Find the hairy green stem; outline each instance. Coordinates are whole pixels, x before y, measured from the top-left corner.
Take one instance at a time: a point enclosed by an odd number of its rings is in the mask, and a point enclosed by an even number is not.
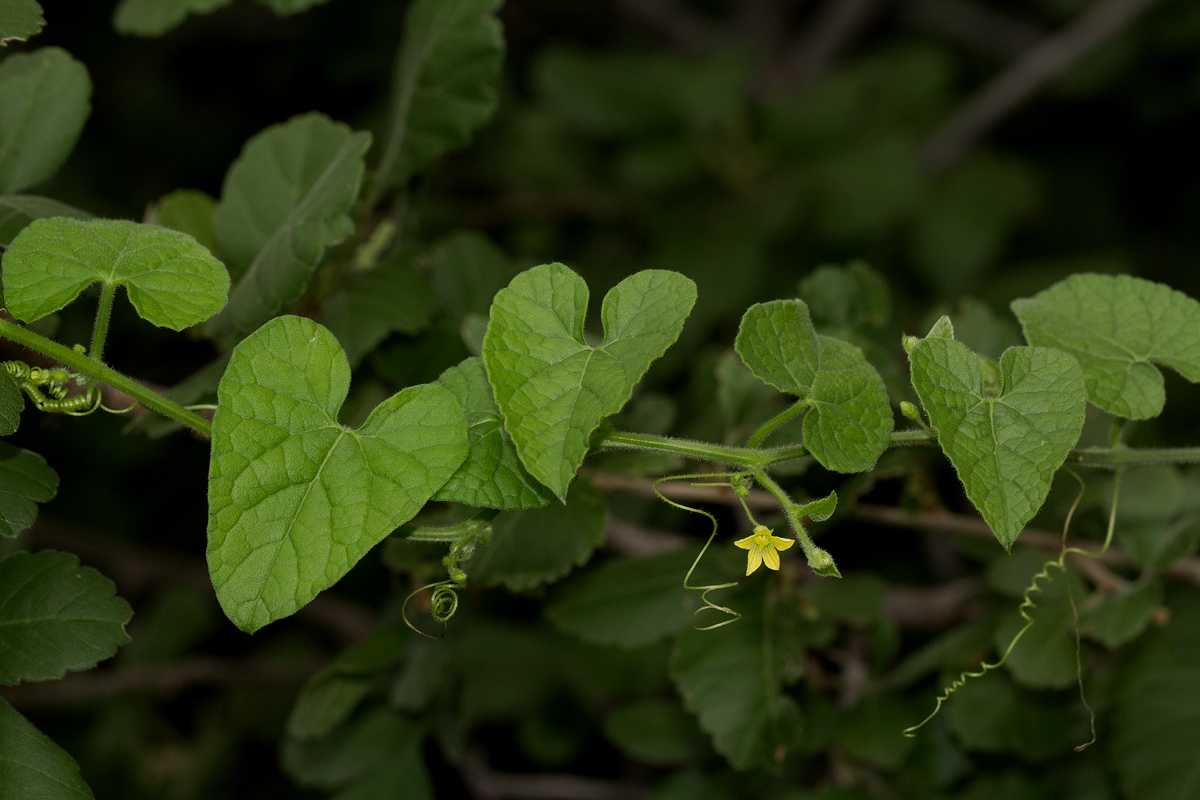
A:
[[[752,473],[755,480],[774,496],[784,510],[791,528],[806,557],[809,566],[816,574],[828,577],[841,577],[833,558],[827,551],[815,545],[803,527],[802,516],[803,507],[794,502],[778,483],[764,471],[760,469]]]
[[[1109,449],[1097,448],[1075,449],[1068,457],[1067,464],[1106,469],[1118,469],[1122,467],[1135,466],[1163,465],[1200,462],[1200,448],[1151,448],[1137,449],[1123,446]]]
[[[750,438],[747,443],[747,448],[757,448],[768,435],[808,407],[808,400],[803,399],[798,401],[763,424]]]
[[[103,362],[103,351],[105,346],[116,290],[115,285],[108,283],[103,283],[101,291],[101,296],[98,306],[89,355],[92,360],[99,362]]]
[[[143,406],[178,422],[211,439],[211,423],[204,418],[187,410],[179,405],[122,374],[83,354],[16,324],[0,319],[0,335],[59,362],[94,381],[105,384],[134,398]]]

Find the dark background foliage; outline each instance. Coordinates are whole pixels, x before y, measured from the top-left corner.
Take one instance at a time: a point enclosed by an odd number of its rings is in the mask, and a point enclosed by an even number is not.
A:
[[[461,228],[485,233],[521,266],[560,260],[587,276],[594,300],[624,276],[645,268],[677,269],[697,281],[701,300],[683,335],[628,413],[628,426],[733,443],[781,405],[731,377],[727,355],[742,311],[753,302],[792,295],[817,265],[863,259],[888,278],[894,302],[887,323],[843,325],[885,375],[894,402],[909,398],[899,340],[949,311],[963,340],[992,357],[1020,337],[1006,305],[1076,271],[1135,273],[1199,296],[1200,6],[1186,1],[780,0],[509,0],[499,13],[508,47],[497,114],[466,149],[438,162],[397,199],[405,237],[426,244]],[[1036,674],[991,676],[961,694],[914,745],[898,732],[924,716],[944,676],[987,657],[1045,553],[1020,547],[1005,567],[995,540],[970,536],[973,513],[951,471],[929,452],[888,455],[873,479],[802,478],[813,496],[838,487],[846,509],[820,533],[850,579],[841,595],[790,572],[828,629],[795,631],[797,680],[789,689],[805,715],[804,734],[787,760],[736,773],[708,748],[665,675],[666,647],[592,651],[543,622],[553,591],[470,590],[438,656],[414,637],[400,661],[402,678],[440,658],[456,665],[415,704],[426,736],[398,750],[421,755],[439,797],[1165,797],[1129,776],[1130,709],[1157,702],[1135,677],[1159,668],[1197,603],[1194,582],[1167,577],[1147,635],[1123,650],[1085,643],[1084,682],[1099,714],[1099,744],[1081,755],[1070,749],[1090,736],[1074,682],[1050,687]],[[248,638],[221,618],[203,567],[206,445],[181,434],[163,441],[121,435],[124,419],[28,419],[13,443],[35,448],[60,472],[62,489],[24,542],[71,551],[110,576],[135,609],[131,644],[100,671],[3,694],[78,759],[98,798],[326,797],[295,785],[297,755],[280,762],[280,742],[299,686],[331,658],[397,612],[410,581],[372,556],[301,614]],[[287,19],[244,0],[150,40],[116,35],[109,3],[45,2],[46,31],[10,52],[57,44],[87,65],[94,84],[93,113],[69,162],[37,192],[105,216],[142,219],[148,205],[181,186],[220,195],[222,176],[248,137],[269,125],[314,108],[362,130],[380,126],[407,3],[334,0]],[[119,369],[164,387],[179,381],[214,357],[209,344],[151,330],[119,311],[108,352]],[[706,532],[702,522],[602,480],[612,511],[606,545],[590,567]],[[391,338],[365,369],[388,387],[430,379],[468,353],[451,325]],[[1196,444],[1196,388],[1170,376],[1165,416],[1130,431],[1137,444]],[[1026,57],[1038,48],[1055,55],[1098,9],[1131,14],[1084,56],[1044,70]],[[1134,485],[1152,498],[1125,520],[1133,528],[1195,527],[1188,501],[1155,518],[1153,492],[1174,480],[1186,496],[1193,476],[1174,469]],[[657,702],[666,756],[613,729],[612,714],[634,697]],[[957,123],[1004,77],[1032,77],[1030,94],[999,103],[977,137],[961,137]],[[1089,494],[1075,526],[1087,537],[1103,528],[1106,479],[1088,474]],[[1064,481],[1034,526],[1057,532],[1075,491]],[[85,342],[91,322],[87,308],[63,313],[58,338]],[[930,641],[946,650],[908,680],[896,668]],[[914,525],[877,511],[888,505],[940,515]],[[637,466],[610,459],[588,464],[603,475],[637,475]],[[376,709],[394,688],[390,674],[367,682]],[[1105,435],[1098,418],[1084,436]]]

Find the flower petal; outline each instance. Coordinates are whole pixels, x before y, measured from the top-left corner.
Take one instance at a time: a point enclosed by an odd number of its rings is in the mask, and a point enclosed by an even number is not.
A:
[[[756,537],[752,533],[752,535],[734,542],[735,546],[747,550],[751,549],[754,544]]]
[[[763,553],[762,548],[755,547],[748,550],[748,564],[746,574],[748,576],[752,574],[763,562]]]
[[[768,569],[777,571],[780,566],[780,560],[777,549],[771,547],[765,547],[762,552],[762,559]]]
[[[776,536],[770,536],[770,544],[777,550],[785,550],[792,546],[796,541],[793,539],[787,539]]]

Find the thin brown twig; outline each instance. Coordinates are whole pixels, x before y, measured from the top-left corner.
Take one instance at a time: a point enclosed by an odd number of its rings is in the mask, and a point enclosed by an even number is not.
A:
[[[163,664],[127,666],[76,674],[54,682],[5,687],[0,693],[12,705],[23,708],[65,708],[108,699],[115,696],[135,692],[171,696],[193,686],[250,683],[275,684],[304,682],[320,667],[315,663],[298,662],[271,663],[250,659],[225,659],[198,657]]]
[[[478,753],[468,752],[460,762],[461,774],[472,796],[481,800],[639,800],[650,795],[647,787],[637,783],[589,778],[568,774],[525,773],[507,773],[494,771]]]
[[[776,63],[765,69],[759,79],[759,89],[768,92],[809,82],[823,74],[836,59],[873,18],[883,5],[882,0],[827,0],[806,32],[791,50],[783,54]]]
[[[934,133],[923,150],[922,159],[927,171],[937,175],[960,159],[991,127],[1034,94],[1038,89],[1079,60],[1083,55],[1124,28],[1160,0],[1106,0],[1093,6],[1062,30],[1051,35],[1019,57],[956,112]]]
[[[901,5],[901,14],[906,22],[916,28],[966,46],[984,54],[1010,60],[1029,50],[1043,38],[1044,33],[1036,26],[1000,10],[969,0],[914,0]]]

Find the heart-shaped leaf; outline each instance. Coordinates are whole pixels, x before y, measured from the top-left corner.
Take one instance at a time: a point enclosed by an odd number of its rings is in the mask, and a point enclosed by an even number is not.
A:
[[[986,360],[953,339],[934,337],[915,342],[909,349],[912,383],[943,450],[956,470],[968,496],[1007,551],[1045,500],[1054,474],[1080,437],[1087,399],[1083,373],[1075,359],[1059,350],[1037,347],[1014,347],[1004,351],[999,364],[999,385],[994,384]]]
[[[380,404],[357,431],[342,426],[336,418],[350,385],[350,368],[333,334],[309,319],[287,316],[268,322],[236,347],[218,388],[209,479],[208,563],[218,598],[229,619],[248,632],[295,612],[348,571],[364,554],[396,528],[413,517],[462,463],[467,453],[467,432],[462,407],[450,392],[436,384],[410,387]]]
[[[1057,348],[1075,356],[1084,371],[1090,402],[1108,412],[1127,419],[1148,419],[1162,412],[1165,396],[1162,375],[1155,363],[1174,369],[1191,382],[1200,381],[1200,339],[1193,334],[1200,326],[1200,302],[1165,285],[1124,275],[1081,274],[1072,276],[1030,298],[1013,301],[1012,306],[1030,344]]]
[[[810,409],[803,420],[804,445],[825,468],[840,472],[861,472],[871,469],[888,445],[893,420],[887,392],[877,371],[869,364],[858,347],[834,338],[816,334],[805,302],[798,300],[782,300],[752,305],[743,316],[734,347],[750,371],[763,382],[783,392],[801,397]]]
[[[56,494],[59,480],[57,474],[48,466],[43,458],[35,453],[0,442],[0,536],[14,537],[32,525],[37,513],[37,504],[51,500]]]
[[[77,219],[92,219],[91,214],[56,200],[34,195],[11,194],[0,197],[0,245],[8,246],[19,233],[34,220],[51,217],[69,217]]]
[[[130,300],[140,316],[155,325],[181,331],[216,314],[226,302],[230,279],[224,265],[189,235],[161,227],[122,220],[82,220],[58,217],[34,220],[16,236],[5,255],[3,276],[4,294],[8,310],[21,321],[32,322],[65,307],[93,282],[125,287]]]
[[[649,269],[624,279],[605,296],[602,309],[605,338],[595,349],[585,341],[584,324],[589,294],[584,280],[566,266],[557,263],[535,267],[520,274],[494,298],[483,346],[483,359],[497,404],[522,462],[531,475],[562,498],[586,454],[590,437],[604,418],[619,411],[630,398],[634,387],[650,366],[677,339],[696,299],[696,284],[678,273]]]

